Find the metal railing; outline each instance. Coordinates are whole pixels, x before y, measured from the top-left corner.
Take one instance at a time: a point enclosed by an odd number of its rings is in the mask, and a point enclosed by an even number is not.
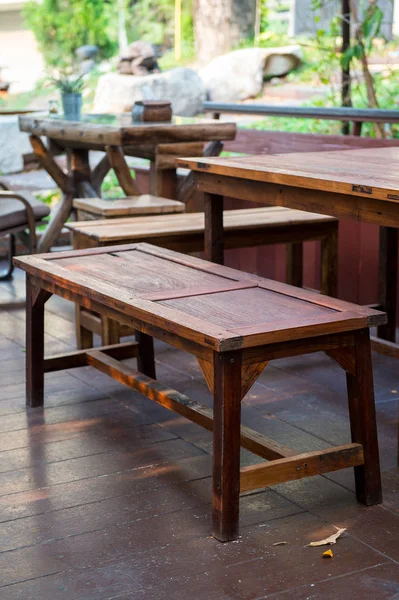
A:
[[[204,104],[204,112],[210,112],[214,113],[215,118],[219,118],[221,113],[231,113],[240,114],[282,117],[302,118],[326,120],[336,120],[344,122],[353,122],[357,135],[360,135],[361,129],[361,125],[366,122],[377,123],[399,123],[399,110],[367,109],[362,109],[343,107],[332,108],[316,107],[290,106],[282,106],[259,104],[249,104],[227,103],[205,101]]]

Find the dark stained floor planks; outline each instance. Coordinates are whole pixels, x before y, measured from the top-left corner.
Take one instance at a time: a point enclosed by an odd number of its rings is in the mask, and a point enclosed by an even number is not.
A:
[[[348,471],[279,485],[265,491],[241,497],[241,536],[237,542],[222,545],[209,537],[211,486],[210,433],[138,395],[89,367],[46,375],[46,408],[26,411],[24,393],[24,286],[23,275],[17,271],[13,282],[0,284],[0,375],[0,600],[141,600],[187,600],[222,600],[274,598],[278,600],[331,600],[358,597],[367,600],[395,598],[399,591],[399,470],[396,466],[396,442],[399,381],[397,362],[374,354],[375,383],[383,481],[384,505],[366,509],[355,501],[352,474]],[[272,362],[242,402],[242,422],[302,452],[349,442],[349,435],[344,374],[329,358],[318,354]],[[162,344],[156,344],[157,372],[162,381],[210,406],[210,396],[195,358]],[[50,354],[74,349],[73,306],[55,297],[49,301],[46,317],[46,349]],[[305,547],[311,541],[333,534],[335,526],[347,527],[347,532],[332,549],[335,557],[330,561],[320,558],[324,548]],[[243,450],[243,465],[258,459]]]

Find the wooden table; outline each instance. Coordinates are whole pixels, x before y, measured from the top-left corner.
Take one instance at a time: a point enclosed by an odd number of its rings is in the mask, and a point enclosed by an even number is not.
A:
[[[57,184],[63,194],[63,198],[53,215],[48,227],[41,239],[39,246],[40,253],[48,251],[59,235],[63,225],[71,213],[73,197],[99,197],[102,180],[111,168],[114,169],[120,185],[127,196],[135,196],[140,195],[124,157],[126,155],[145,158],[151,160],[150,177],[150,194],[176,200],[177,179],[175,161],[175,157],[181,155],[201,156],[205,142],[217,142],[234,139],[236,131],[236,124],[213,120],[179,117],[174,117],[170,123],[132,123],[130,112],[122,115],[84,115],[79,123],[45,115],[33,114],[19,117],[20,130],[31,134],[30,138],[33,149],[41,164]],[[53,157],[54,153],[67,151],[69,159],[69,172],[65,173],[58,165]],[[90,150],[107,151],[106,155],[92,171],[88,159]],[[40,137],[47,137],[49,141],[49,149],[43,143]]]
[[[195,188],[205,193],[206,239],[206,257],[214,262],[223,263],[223,234],[222,213],[224,196],[271,205],[282,206],[345,218],[349,217],[356,220],[380,225],[379,307],[388,314],[388,323],[378,328],[378,338],[373,339],[373,347],[381,352],[399,357],[399,348],[394,344],[395,338],[397,302],[397,269],[399,214],[399,147],[360,149],[314,153],[301,153],[278,155],[261,155],[232,158],[202,158],[182,159],[178,161],[179,165],[193,170]]]
[[[27,272],[27,316],[26,320],[27,402],[30,407],[43,406],[44,373],[88,365],[95,367],[159,403],[213,432],[213,536],[222,541],[234,539],[238,535],[239,493],[282,482],[354,466],[357,497],[360,502],[369,505],[381,502],[381,486],[368,326],[384,323],[385,314],[288,285],[265,279],[147,244],[138,244],[17,258],[15,263]],[[353,443],[300,454],[239,424],[241,401],[267,365],[269,360],[310,353],[323,350],[347,372],[349,408]],[[44,359],[44,304],[53,293],[138,330],[138,342],[79,351],[66,355]],[[199,404],[156,380],[152,336],[160,339],[196,357],[213,398],[213,409]],[[240,469],[240,445],[268,461]],[[138,357],[138,373],[119,360],[132,354]]]

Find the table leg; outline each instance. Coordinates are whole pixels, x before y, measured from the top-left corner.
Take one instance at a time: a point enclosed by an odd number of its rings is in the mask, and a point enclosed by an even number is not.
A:
[[[74,195],[74,191],[72,178],[61,169],[55,161],[51,153],[39,137],[32,135],[30,139],[33,150],[41,165],[48,173],[56,183],[61,190],[62,194],[62,198],[60,203],[52,213],[50,221],[38,244],[38,253],[48,252],[59,236],[65,222],[68,218],[72,210],[72,203]]]
[[[223,207],[223,196],[214,194],[204,193],[204,200],[205,225],[204,240],[205,259],[220,264],[224,264]]]
[[[101,160],[92,171],[92,183],[93,187],[96,191],[99,197],[101,197],[101,187],[104,180],[111,168],[109,158],[106,153]]]
[[[212,502],[213,534],[216,539],[223,542],[235,539],[238,535],[239,519],[240,463],[240,427],[241,405],[241,378],[242,356],[241,351],[214,353],[214,414],[213,437],[213,469]]]
[[[89,161],[89,151],[85,149],[72,149],[70,155],[71,175],[73,183],[74,197],[97,197],[97,193],[92,185],[92,176]]]
[[[387,324],[379,326],[377,330],[377,336],[395,343],[396,333],[397,290],[398,266],[398,229],[394,228],[380,227],[380,244],[379,267],[379,302],[383,310],[387,313],[388,319]]]
[[[364,464],[355,468],[355,477],[356,493],[358,501],[366,505],[372,505],[380,503],[382,499],[381,482],[375,408],[371,351],[369,333],[368,329],[357,331],[355,337],[354,355],[355,361],[355,376],[347,372],[347,385],[352,438],[353,442],[363,444]]]
[[[72,212],[73,206],[73,200],[74,196],[73,193],[63,194],[61,201],[51,215],[50,221],[38,244],[38,253],[45,253],[49,252],[51,248],[60,236],[63,227]]]
[[[44,400],[44,304],[52,294],[32,284],[30,276],[27,274],[26,283],[26,402],[28,407],[36,407],[43,406]]]
[[[126,196],[139,196],[140,192],[137,187],[125,158],[123,148],[119,146],[106,146],[106,150],[110,165],[113,169],[120,185]]]

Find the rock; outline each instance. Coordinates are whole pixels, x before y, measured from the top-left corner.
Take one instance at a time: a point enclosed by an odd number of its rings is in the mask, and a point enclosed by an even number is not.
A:
[[[156,58],[156,53],[153,45],[145,41],[140,40],[132,43],[124,50],[120,56],[121,60],[132,60],[139,57],[149,57]]]
[[[130,76],[117,73],[109,73],[100,77],[95,95],[93,113],[118,113],[130,111],[135,101],[151,98],[158,99],[169,99],[172,103],[172,110],[175,115],[192,116],[201,111],[206,94],[204,85],[196,72],[188,68],[176,68],[162,73],[143,76]]]
[[[80,47],[75,50],[75,54],[80,61],[88,60],[91,59],[95,59],[98,53],[98,47],[94,45],[85,45]]]
[[[120,57],[118,68],[119,73],[124,74],[132,74],[138,76],[144,75],[155,72],[159,72],[159,67],[157,62],[157,58],[159,55],[159,50],[151,44],[147,42],[139,40],[130,44],[122,53]]]
[[[0,116],[0,140],[7,140],[7,143],[0,144],[0,174],[16,173],[23,170],[23,154],[27,154],[32,152],[28,134],[19,131],[18,116]]]
[[[265,78],[285,75],[300,64],[302,55],[301,48],[297,45],[278,48],[249,48],[238,50],[216,58],[198,73],[206,88],[209,100],[223,102],[234,102],[257,96],[262,91],[263,83]]]
[[[91,59],[86,59],[82,61],[81,61],[79,70],[81,75],[85,75],[92,71],[96,65],[96,64],[95,60]]]

